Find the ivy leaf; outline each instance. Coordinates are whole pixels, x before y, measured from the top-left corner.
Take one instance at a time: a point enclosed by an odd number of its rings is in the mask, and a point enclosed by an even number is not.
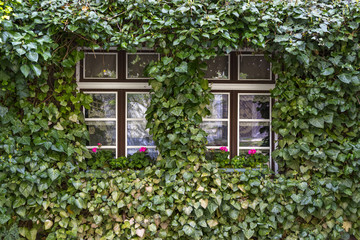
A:
[[[57,179],[60,175],[60,173],[58,169],[55,169],[51,168],[47,170],[48,175],[51,180],[53,181]]]
[[[44,224],[44,226],[45,230],[46,230],[50,229],[53,225],[53,222],[50,220],[46,220]]]
[[[26,56],[30,61],[37,62],[38,60],[38,53],[31,51],[27,53]]]
[[[181,112],[182,114],[183,108],[184,107],[175,107],[170,110],[170,114],[172,114],[176,116],[180,116]]]
[[[8,111],[8,109],[9,108],[5,107],[0,106],[0,117],[4,117]]]
[[[31,65],[32,70],[33,70],[36,75],[36,76],[40,76],[42,71],[40,65],[36,64],[38,65]]]
[[[189,236],[192,236],[194,233],[195,232],[194,228],[188,225],[185,225],[183,228],[184,233]]]
[[[186,73],[188,69],[188,65],[187,62],[183,61],[178,67],[175,67],[175,72],[182,73]]]
[[[11,218],[10,216],[3,213],[1,214],[0,215],[0,225],[2,225],[9,221]]]
[[[20,68],[21,71],[25,77],[29,77],[28,76],[30,72],[30,67],[27,65],[22,65]]]
[[[17,208],[24,205],[26,202],[26,200],[22,197],[17,197],[14,202],[13,204],[13,208]]]
[[[339,75],[338,76],[339,80],[343,82],[348,84],[349,83],[352,81],[352,78],[350,74],[341,74]]]
[[[255,231],[251,229],[246,229],[248,230],[244,230],[244,234],[247,239],[250,239],[253,235],[255,232]]]
[[[324,69],[321,73],[321,75],[326,76],[328,76],[334,73],[334,68],[331,67],[329,68]]]
[[[27,198],[30,194],[32,191],[33,185],[27,182],[22,182],[20,185],[19,189],[20,193],[26,197]]]
[[[320,128],[324,128],[324,119],[322,118],[310,118],[309,121],[310,124],[316,127]]]

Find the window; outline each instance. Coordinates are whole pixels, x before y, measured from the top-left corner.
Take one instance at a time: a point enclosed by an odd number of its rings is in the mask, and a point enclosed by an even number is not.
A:
[[[144,69],[150,62],[160,59],[160,55],[150,51],[140,51],[136,53],[129,53],[113,50],[109,52],[85,52],[85,58],[77,67],[77,75],[79,88],[86,93],[91,94],[94,100],[90,110],[84,110],[85,119],[90,133],[89,149],[97,146],[98,142],[102,144],[102,148],[112,150],[115,156],[131,155],[145,145],[148,149],[153,158],[158,154],[154,143],[146,126],[145,113],[150,101],[148,80],[144,74]],[[218,149],[224,145],[231,151],[231,157],[243,153],[247,153],[249,149],[255,149],[259,152],[266,154],[271,154],[272,148],[271,115],[271,100],[269,91],[274,85],[274,77],[271,72],[271,64],[266,61],[263,55],[259,54],[233,52],[224,56],[219,56],[207,61],[208,67],[204,75],[212,84],[214,98],[209,107],[211,115],[203,119],[201,126],[208,134],[208,141],[207,148]]]

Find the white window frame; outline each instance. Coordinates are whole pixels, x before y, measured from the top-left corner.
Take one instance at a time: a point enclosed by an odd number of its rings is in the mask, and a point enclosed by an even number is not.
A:
[[[128,120],[135,121],[145,121],[146,123],[146,118],[128,118],[128,110],[127,105],[128,94],[146,94],[150,95],[150,93],[148,92],[126,91],[125,94],[125,132],[125,156],[128,156],[128,148],[138,148],[145,147],[149,149],[156,149],[156,146],[128,146],[127,142],[128,138]]]
[[[118,79],[118,53],[106,52],[107,53],[99,52],[84,52],[83,67],[83,77],[84,81],[86,79],[106,80],[111,80]],[[115,55],[116,57],[116,76],[115,78],[103,77],[86,77],[85,73],[86,69],[86,55]]]
[[[230,149],[230,106],[231,102],[230,97],[230,92],[216,92],[211,94],[214,94],[212,95],[219,94],[219,95],[226,94],[228,97],[228,104],[227,115],[227,119],[206,118],[203,118],[203,123],[207,121],[210,122],[215,122],[213,121],[220,122],[226,122],[228,123],[227,128],[227,146],[224,146],[228,149]],[[209,149],[218,149],[221,147],[225,147],[223,146],[215,146],[207,145],[206,148]]]
[[[238,93],[237,96],[238,107],[237,112],[237,149],[236,151],[238,156],[240,154],[240,150],[248,150],[252,149],[261,150],[269,150],[269,167],[271,170],[272,166],[272,160],[271,156],[272,150],[272,128],[271,124],[272,120],[272,101],[271,94],[269,93]],[[240,131],[239,125],[240,127],[240,122],[251,122],[258,123],[262,122],[269,123],[269,147],[244,146],[242,148],[240,145]],[[241,119],[240,116],[240,96],[242,95],[249,95],[251,96],[256,95],[260,95],[265,96],[263,95],[269,96],[269,119]]]
[[[116,141],[115,140],[116,145],[114,146],[101,146],[101,149],[115,149],[115,156],[117,159],[118,155],[118,110],[118,92],[116,91],[105,91],[107,92],[99,91],[84,91],[84,93],[89,94],[115,94],[116,103],[115,106],[115,118],[84,118],[86,123],[86,121],[89,122],[94,121],[92,122],[99,121],[105,122],[109,121],[110,122],[115,121]],[[86,148],[90,149],[94,148],[98,148],[98,146],[86,146]],[[85,117],[85,113],[86,109],[83,109],[83,113]]]

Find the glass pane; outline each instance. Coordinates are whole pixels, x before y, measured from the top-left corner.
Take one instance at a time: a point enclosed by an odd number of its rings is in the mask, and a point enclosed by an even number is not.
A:
[[[228,122],[218,121],[204,121],[201,125],[201,127],[204,131],[208,133],[207,139],[208,141],[208,146],[228,146]]]
[[[270,103],[270,96],[262,95],[240,95],[239,97],[240,101],[239,105],[240,119],[269,119]]]
[[[156,159],[159,153],[158,152],[155,148],[148,148],[147,150],[149,155],[152,159]],[[133,154],[139,150],[141,148],[127,148],[127,156],[129,156]]]
[[[239,56],[240,67],[239,72],[239,79],[249,79],[266,80],[270,80],[271,69],[270,68],[270,63],[265,60],[264,56]]]
[[[127,124],[127,146],[154,146],[154,143],[151,138],[149,134],[148,129],[146,129],[146,121],[144,120],[142,121],[128,121]]]
[[[116,58],[116,54],[100,54],[86,53],[85,56],[85,78],[112,78],[112,79],[116,78],[116,65],[117,63]]]
[[[127,74],[127,78],[146,78],[144,74],[145,67],[152,61],[158,61],[160,55],[156,54],[148,54],[140,53],[138,54],[128,54],[127,57],[127,67],[128,65]]]
[[[212,79],[229,79],[229,57],[227,56],[218,56],[212,59],[206,60],[205,61],[207,65],[207,69],[205,72],[205,78]]]
[[[114,121],[86,121],[86,123],[90,136],[90,140],[88,146],[97,146],[99,142],[100,143],[105,146],[116,146],[116,122]]]
[[[127,118],[145,118],[145,113],[150,103],[150,94],[146,93],[140,94],[141,93],[138,93],[134,94],[127,94]]]
[[[269,147],[269,123],[265,122],[257,122],[259,123],[251,122],[240,122],[239,127],[239,134],[240,146],[254,146]]]
[[[214,94],[214,98],[208,107],[211,113],[211,115],[205,118],[220,119],[227,119],[228,117],[228,94]]]
[[[90,109],[85,109],[85,117],[88,118],[116,118],[116,94],[114,93],[87,93],[92,96],[93,100],[93,101],[90,105]]]

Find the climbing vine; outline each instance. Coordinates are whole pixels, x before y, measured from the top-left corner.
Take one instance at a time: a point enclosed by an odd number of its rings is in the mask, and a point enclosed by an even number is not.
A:
[[[60,1],[0,1],[0,216],[1,232],[11,230],[12,234],[2,236],[19,235],[27,239],[45,238],[50,239],[185,239],[349,239],[352,234],[359,239],[360,192],[359,89],[360,50],[359,39],[360,8],[358,2],[340,1],[199,1],[144,1],[140,0],[120,1]],[[85,146],[88,136],[81,109],[90,107],[91,97],[77,91],[74,66],[83,58],[83,54],[76,49],[80,46],[94,49],[114,47],[131,52],[140,47],[155,48],[161,55],[161,60],[146,67],[152,96],[146,118],[148,127],[160,152],[157,166],[149,167],[143,171],[103,172],[85,172],[89,153]],[[206,133],[198,127],[204,117],[210,112],[205,108],[212,97],[208,82],[204,78],[205,60],[243,47],[250,47],[265,54],[272,63],[272,70],[277,76],[276,85],[272,93],[274,99],[272,129],[280,136],[272,158],[279,164],[279,174],[270,176],[263,172],[252,171],[229,174],[219,171],[216,166],[205,161]]]

